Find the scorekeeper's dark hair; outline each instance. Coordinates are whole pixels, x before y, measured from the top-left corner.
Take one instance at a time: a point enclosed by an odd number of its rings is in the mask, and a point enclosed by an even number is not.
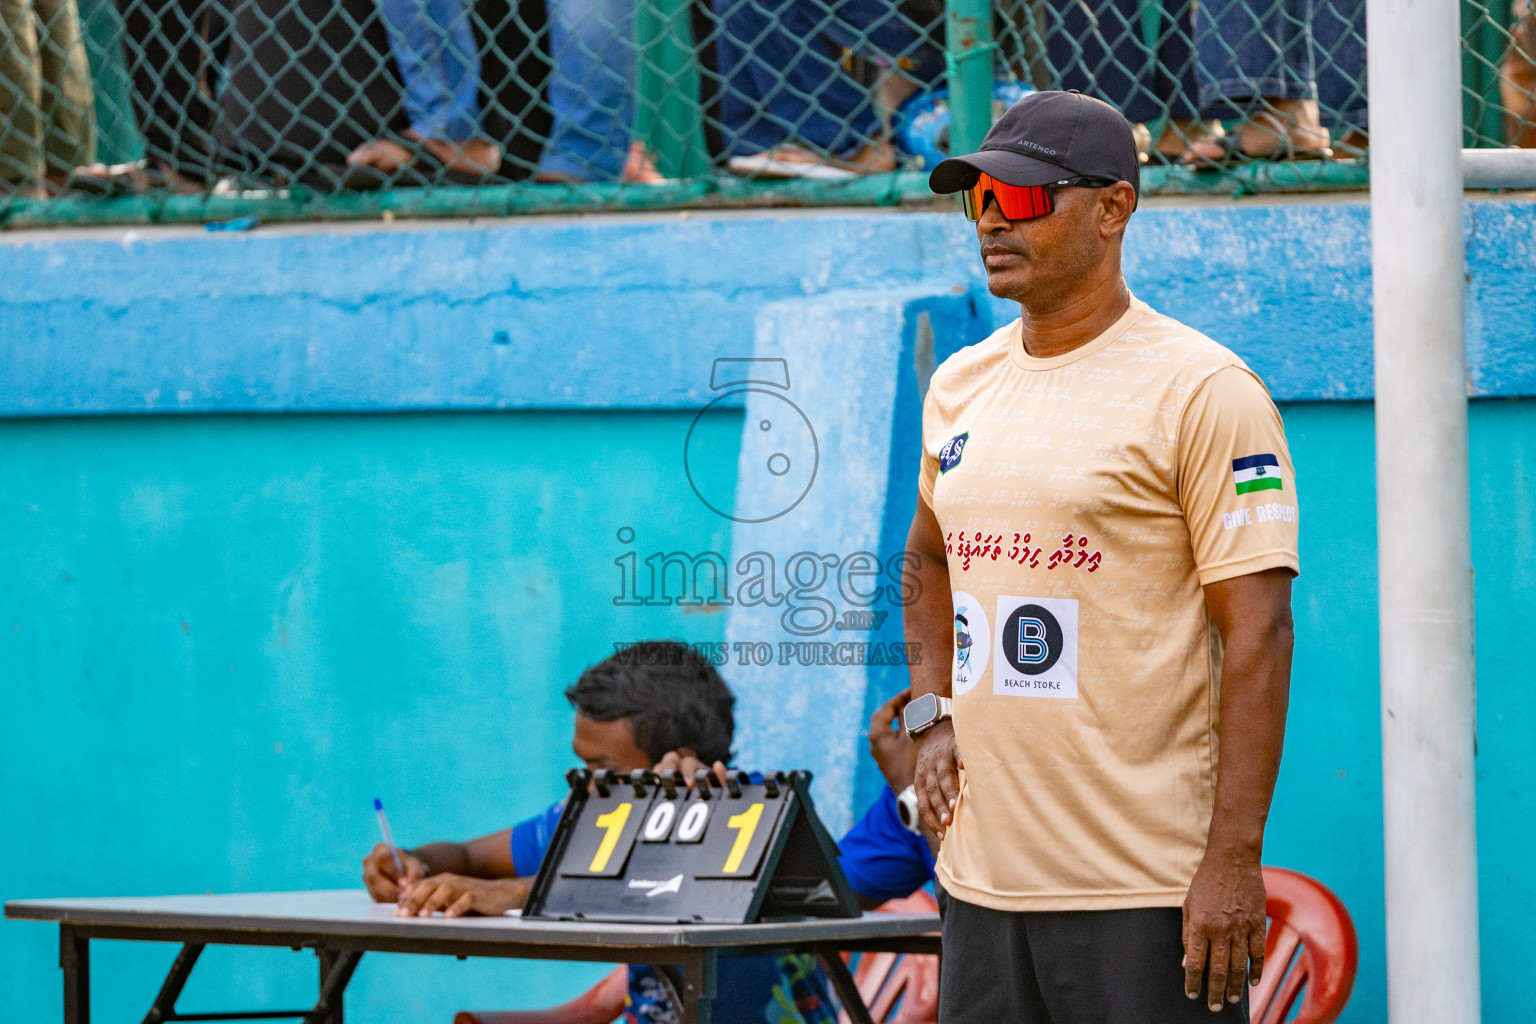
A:
[[[629,719],[637,745],[656,763],[670,750],[690,748],[707,764],[717,761],[729,763],[734,732],[734,696],[712,663],[689,645],[669,640],[640,642],[626,647],[584,671],[573,686],[565,690],[565,697],[580,713],[601,722]]]

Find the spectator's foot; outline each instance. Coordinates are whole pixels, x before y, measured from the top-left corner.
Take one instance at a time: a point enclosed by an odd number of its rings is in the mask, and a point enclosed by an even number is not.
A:
[[[501,167],[502,155],[500,147],[486,137],[459,142],[422,137],[411,131],[406,131],[405,136],[415,142],[440,163],[443,169],[451,174],[481,177],[496,174]]]
[[[1238,128],[1235,134],[1191,142],[1182,159],[1183,164],[1194,165],[1212,163],[1223,164],[1239,157],[1257,160],[1310,160],[1332,157],[1328,134],[1321,124],[1317,101],[1264,98],[1265,108],[1256,112]]]
[[[440,177],[457,184],[477,184],[500,169],[502,151],[489,139],[474,139],[463,142],[424,138],[413,132],[405,132],[403,142],[387,139],[374,139],[357,147],[347,156],[348,170],[342,180],[343,187],[358,190],[373,190],[392,184],[416,185],[427,184]]]
[[[1157,165],[1180,164],[1195,143],[1220,139],[1225,133],[1220,121],[1207,121],[1198,119],[1171,119],[1167,121],[1156,145],[1152,145],[1150,132],[1145,125],[1138,124],[1132,127],[1142,129],[1136,136],[1142,163]]]
[[[642,142],[636,140],[631,142],[627,158],[620,180],[627,183],[662,184],[667,180],[658,170],[654,158]]]
[[[74,168],[58,186],[61,192],[101,196],[139,195],[155,191],[171,191],[177,194],[202,194],[209,188],[201,182],[180,173],[168,164],[158,161],[153,164],[139,163],[108,165],[98,163]]]
[[[1331,144],[1336,155],[1347,158],[1356,159],[1363,158],[1367,154],[1369,146],[1369,134],[1367,130],[1359,127],[1351,127],[1345,134]]]
[[[894,171],[898,165],[895,153],[888,142],[869,142],[847,158],[828,158],[796,144],[787,144],[763,153],[731,158],[727,165],[729,170],[737,175],[766,179],[806,179],[828,181],[850,180],[859,176]]]
[[[37,200],[49,198],[49,190],[44,183],[33,180],[18,182],[4,179],[0,179],[0,196],[9,196],[17,199],[28,200]]]

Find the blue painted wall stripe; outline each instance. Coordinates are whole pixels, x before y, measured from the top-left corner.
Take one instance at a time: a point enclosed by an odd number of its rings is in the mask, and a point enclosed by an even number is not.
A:
[[[985,293],[971,226],[955,214],[778,214],[514,221],[488,226],[419,225],[336,229],[288,228],[225,236],[183,231],[6,234],[0,246],[0,416],[159,412],[238,412],[541,408],[698,408],[713,397],[697,366],[750,351],[756,315],[767,303],[834,290],[918,286]],[[1127,245],[1126,274],[1141,297],[1237,350],[1264,376],[1278,400],[1361,399],[1371,396],[1369,209],[1365,203],[1243,203],[1212,206],[1151,206],[1136,215]],[[1471,383],[1477,396],[1536,395],[1536,202],[1490,199],[1468,203],[1468,347]],[[996,321],[1015,315],[1007,303],[989,300]]]

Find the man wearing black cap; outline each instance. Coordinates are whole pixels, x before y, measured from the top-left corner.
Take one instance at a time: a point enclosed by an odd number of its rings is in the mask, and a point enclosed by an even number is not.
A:
[[[1005,112],[976,154],[942,161],[929,179],[938,193],[962,192],[994,295],[1019,302],[1021,318],[947,360],[934,374],[924,406],[920,498],[907,545],[922,557],[922,594],[905,615],[909,642],[958,651],[948,672],[933,658],[911,668],[914,697],[903,718],[919,747],[916,787],[923,816],[942,841],[936,872],[944,893],[944,954],[939,1017],[944,1024],[1164,1024],[1220,1017],[1246,1021],[1246,983],[1259,979],[1266,940],[1261,846],[1283,738],[1292,644],[1289,588],[1298,568],[1294,480],[1280,417],[1260,380],[1230,351],[1131,296],[1121,275],[1121,238],[1138,200],[1138,163],[1130,125],[1112,106],[1074,93],[1034,93]]]

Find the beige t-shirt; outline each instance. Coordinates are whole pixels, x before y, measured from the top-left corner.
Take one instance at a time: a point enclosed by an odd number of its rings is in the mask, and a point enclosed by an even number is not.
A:
[[[938,859],[938,878],[953,895],[970,902],[1002,910],[1107,909],[1180,905],[1203,854],[1214,801],[1220,643],[1201,589],[1205,584],[1276,567],[1298,570],[1296,493],[1281,418],[1259,379],[1231,352],[1133,298],[1130,310],[1099,338],[1062,356],[1040,360],[1025,353],[1017,321],[945,361],[933,376],[924,407],[921,491],[944,533],[955,613],[954,723],[965,768],[961,798]]]

